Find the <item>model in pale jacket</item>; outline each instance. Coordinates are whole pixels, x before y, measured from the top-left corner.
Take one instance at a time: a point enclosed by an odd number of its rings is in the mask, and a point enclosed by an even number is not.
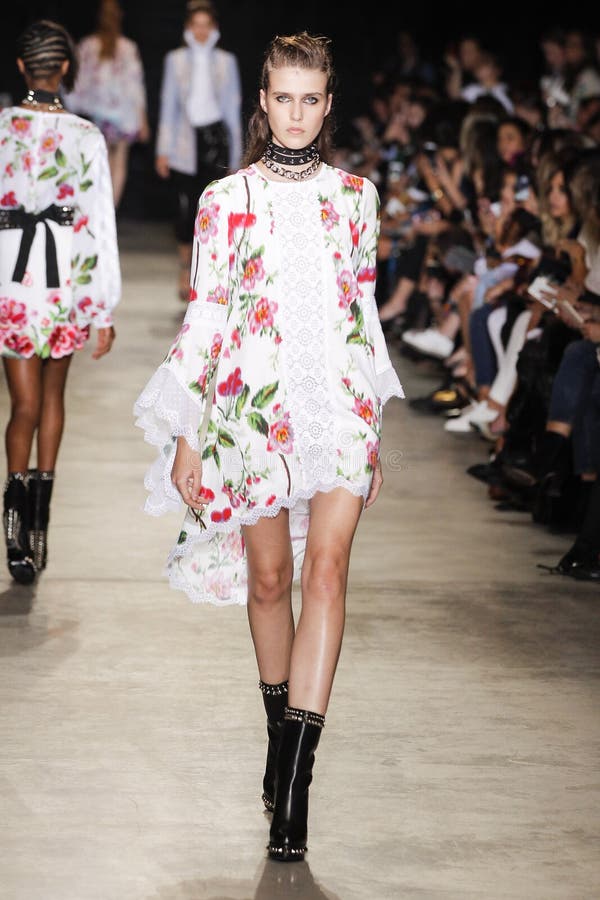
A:
[[[156,169],[161,178],[169,178],[177,195],[177,214],[175,230],[179,248],[179,296],[183,301],[189,298],[190,271],[193,234],[198,198],[208,183],[238,169],[242,150],[241,89],[238,61],[235,55],[216,46],[220,37],[215,10],[211,3],[200,0],[192,0],[187,6],[184,37],[185,45],[168,53],[165,58],[156,149]]]

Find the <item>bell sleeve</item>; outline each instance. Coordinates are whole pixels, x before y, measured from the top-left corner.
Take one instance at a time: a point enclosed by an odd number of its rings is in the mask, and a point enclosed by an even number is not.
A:
[[[144,431],[145,440],[158,449],[159,457],[146,473],[144,484],[149,493],[144,508],[150,515],[160,515],[179,507],[181,499],[170,479],[176,448],[176,438],[182,435],[193,450],[200,451],[199,431],[209,400],[211,382],[218,366],[228,311],[228,281],[229,266],[227,212],[210,184],[200,198],[195,228],[191,274],[191,290],[190,299],[182,325],[162,363],[147,383],[134,405],[135,424]]]
[[[113,322],[113,311],[121,297],[121,274],[117,239],[116,220],[112,186],[105,140],[100,131],[93,127],[80,146],[77,198],[74,211],[73,232],[73,249],[71,273],[71,287],[77,324],[82,328],[92,324],[97,328],[110,327]]]
[[[390,359],[384,334],[381,325],[375,295],[376,263],[380,224],[380,205],[379,196],[374,184],[368,179],[363,180],[362,201],[358,226],[358,244],[356,258],[356,276],[362,296],[362,306],[366,332],[373,346],[377,394],[382,405],[393,396],[404,398],[404,392]]]

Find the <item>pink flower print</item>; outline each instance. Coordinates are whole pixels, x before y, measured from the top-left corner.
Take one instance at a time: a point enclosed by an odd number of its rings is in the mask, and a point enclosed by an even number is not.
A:
[[[11,120],[11,131],[19,137],[26,136],[30,129],[31,120],[25,117],[15,116]]]
[[[82,312],[85,313],[88,308],[92,305],[92,299],[89,297],[83,297],[77,304],[78,309]]]
[[[58,132],[52,129],[48,129],[42,137],[40,146],[42,154],[49,153],[54,153],[58,147],[59,144],[62,137]]]
[[[263,262],[261,256],[255,256],[246,261],[244,265],[244,270],[242,278],[242,284],[245,290],[253,290],[258,280],[264,279],[265,274]]]
[[[273,494],[269,496],[265,502],[265,506],[269,507],[270,506],[274,503],[276,499],[276,496],[277,495]]]
[[[357,193],[362,192],[363,180],[361,177],[345,172],[342,173],[342,182],[344,189]]]
[[[59,291],[52,293],[48,295],[46,302],[49,304],[60,305],[61,301],[61,296]]]
[[[14,191],[10,191],[5,193],[0,200],[0,205],[4,207],[16,207],[18,204],[18,202]]]
[[[358,294],[358,287],[351,271],[345,270],[339,274],[337,279],[339,302],[338,304],[340,308],[348,308],[351,303]]]
[[[328,231],[331,231],[334,226],[339,222],[339,215],[335,210],[332,203],[328,200],[321,201],[321,219]]]
[[[355,223],[350,219],[350,228],[351,236],[353,247],[357,247],[359,242],[359,231]]]
[[[74,196],[74,191],[73,187],[67,184],[62,184],[59,189],[57,196],[57,200],[62,200],[70,196]]]
[[[222,346],[222,337],[220,333],[216,333],[213,338],[213,342],[211,347],[210,356],[213,361],[219,358]]]
[[[88,224],[89,218],[88,216],[81,216],[75,223],[73,227],[74,232],[77,233]]]
[[[28,320],[26,308],[25,304],[16,300],[7,298],[0,298],[0,331],[21,331],[27,324]]]
[[[188,300],[188,302],[192,302],[196,300],[198,295],[196,290],[192,288],[190,288]]]
[[[216,510],[212,512],[210,517],[212,522],[226,522],[231,518],[232,512],[231,507],[227,507],[221,511]]]
[[[75,347],[79,342],[79,336],[75,327],[71,325],[65,326],[57,325],[50,334],[48,341],[50,348],[50,356],[56,360],[72,353],[75,348],[80,349],[80,346]]]
[[[199,209],[196,219],[194,233],[197,238],[203,243],[207,243],[210,237],[216,235],[218,231],[217,223],[220,206],[214,202]]]
[[[231,597],[234,588],[231,579],[226,577],[220,572],[209,576],[204,579],[204,589],[206,593],[215,596],[217,599],[225,601]]]
[[[226,482],[222,487],[222,490],[227,496],[231,506],[234,508],[238,508],[241,504],[241,499],[240,495],[235,493],[233,488],[230,482]]]
[[[248,317],[250,331],[253,335],[258,331],[272,327],[274,323],[274,314],[278,308],[277,303],[268,301],[267,297],[262,297],[258,302],[254,308],[249,310]]]
[[[358,283],[375,282],[376,278],[376,271],[375,267],[365,267],[360,269],[357,276]]]
[[[200,500],[209,503],[215,500],[215,495],[213,491],[209,488],[202,486],[200,489],[199,494]]]
[[[243,389],[244,384],[240,377],[241,369],[237,366],[233,373],[230,373],[226,380],[218,384],[217,388],[218,392],[221,396],[236,396],[240,394]]]
[[[221,285],[217,285],[213,290],[210,290],[206,298],[208,302],[216,303],[222,305],[228,305],[228,293],[227,288]]]
[[[367,467],[374,470],[376,468],[379,458],[379,441],[373,442],[369,441],[366,446],[367,454]]]
[[[373,424],[375,416],[374,415],[373,404],[371,399],[363,400],[357,397],[356,396],[354,404],[353,412],[360,416],[369,425]]]
[[[241,346],[241,338],[239,330],[236,327],[231,334],[231,339],[232,345],[234,345],[239,349]]]
[[[8,163],[5,167],[5,174],[9,177],[13,177],[14,173],[14,171],[11,163]]]
[[[293,429],[287,412],[269,427],[269,439],[267,445],[267,451],[272,452],[277,452],[289,454],[293,451]],[[281,408],[278,403],[273,410],[276,416]]]
[[[206,388],[208,372],[208,366],[204,366],[202,371],[196,382],[202,395],[204,393]],[[180,348],[175,352],[174,356],[179,360],[183,359],[183,352]]]
[[[31,358],[34,353],[34,346],[30,338],[26,335],[15,333],[14,332],[7,335],[4,339],[4,346],[8,349],[16,353],[25,358]]]
[[[252,213],[230,213],[228,217],[228,245],[231,246],[236,228],[248,228],[253,226],[256,222],[256,216]]]
[[[243,557],[244,551],[244,543],[240,534],[234,531],[227,534],[223,542],[222,546],[226,559],[233,561],[238,561]]]
[[[342,378],[342,383],[346,388],[351,389],[351,382],[349,378],[345,377]]]
[[[25,287],[32,287],[34,283],[33,278],[30,272],[26,271],[24,276],[22,280],[22,285]]]
[[[34,159],[32,153],[27,151],[21,156],[21,163],[24,171],[29,172],[32,167]]]

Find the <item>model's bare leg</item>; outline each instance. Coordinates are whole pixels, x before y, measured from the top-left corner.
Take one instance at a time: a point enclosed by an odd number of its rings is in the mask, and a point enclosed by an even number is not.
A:
[[[288,679],[291,650],[294,637],[294,624],[291,600],[293,572],[293,558],[289,527],[289,512],[283,508],[274,518],[261,518],[257,524],[243,528],[248,568],[248,595],[247,612],[261,680],[272,685],[282,683]]]
[[[5,443],[8,472],[26,473],[29,465],[34,435],[39,423],[42,395],[42,360],[36,356],[29,359],[2,358],[11,402],[11,411],[5,434]]]
[[[123,194],[127,178],[128,171],[129,151],[129,145],[127,141],[123,140],[108,146],[109,165],[113,189],[113,195],[115,208],[118,208]]]
[[[354,496],[342,487],[327,493],[317,493],[311,501],[309,527],[302,576],[302,606],[292,650],[289,684],[289,702],[290,706],[325,715],[340,652],[345,622],[345,599],[351,546],[363,506],[363,498]]]
[[[37,442],[37,453],[38,469],[46,471],[54,470],[63,433],[65,419],[64,396],[67,377],[72,357],[69,355],[57,360],[51,359],[44,361],[42,372],[42,403]]]

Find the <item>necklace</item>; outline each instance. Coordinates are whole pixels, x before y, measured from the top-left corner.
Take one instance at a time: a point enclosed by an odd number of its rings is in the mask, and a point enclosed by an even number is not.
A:
[[[50,91],[29,89],[26,97],[20,103],[36,107],[40,105],[47,105],[50,112],[65,109],[59,97]]]
[[[319,157],[319,150],[314,142],[303,148],[295,149],[277,146],[270,139],[265,147],[264,156],[278,164],[290,166],[297,166],[312,162]]]
[[[261,159],[265,166],[275,174],[279,175],[291,180],[298,181],[307,179],[317,171],[321,163],[321,159],[318,155],[307,168],[300,171],[293,171],[284,168],[265,155]]]

